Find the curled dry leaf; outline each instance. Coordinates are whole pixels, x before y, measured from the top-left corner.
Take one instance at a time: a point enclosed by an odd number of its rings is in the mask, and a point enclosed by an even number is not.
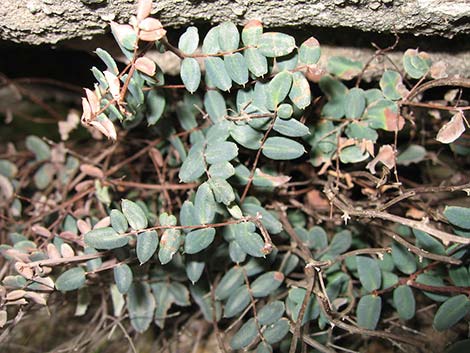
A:
[[[91,109],[91,111],[94,115],[95,114],[100,110],[100,101],[96,94],[92,91],[89,89],[85,88],[86,95]]]
[[[94,120],[90,122],[89,121],[89,125],[93,126],[105,136],[109,139],[116,140],[117,138],[117,133],[113,123],[112,122],[109,118],[103,115],[100,115],[99,120]]]
[[[34,274],[33,270],[28,266],[25,263],[17,261],[14,265],[16,271],[22,276],[27,279],[32,279]]]
[[[164,28],[160,21],[154,18],[147,18],[145,19],[139,23],[139,28],[144,31],[150,32],[151,31],[156,31]]]
[[[45,299],[44,295],[39,294],[39,293],[28,291],[27,291],[24,296],[25,298],[30,299],[37,304],[42,305],[47,305],[46,299]]]
[[[439,131],[437,135],[436,140],[442,143],[448,144],[453,142],[457,139],[464,133],[465,129],[463,113],[459,111],[452,117],[450,121],[445,124]]]
[[[5,304],[8,305],[25,305],[29,303],[23,298],[21,299],[20,299],[13,301],[9,301]]]
[[[121,102],[120,91],[120,81],[118,77],[114,74],[111,72],[107,70],[103,72],[108,83],[110,92],[113,97],[117,102]]]
[[[82,123],[87,124],[93,117],[90,105],[87,99],[86,98],[82,98],[82,110],[83,112],[81,118]]]
[[[88,164],[83,164],[81,165],[80,166],[80,171],[85,174],[89,176],[95,177],[100,179],[104,177],[104,172],[103,174],[102,170],[95,166]]]
[[[9,301],[15,301],[21,298],[23,298],[26,292],[26,291],[19,289],[18,290],[14,290],[10,292],[6,295],[6,300]]]
[[[52,260],[56,260],[61,258],[61,256],[57,248],[54,244],[50,243],[47,246],[47,252],[48,258]]]
[[[329,201],[324,198],[319,190],[314,189],[314,190],[309,191],[306,196],[308,205],[312,207],[312,209],[326,209],[330,207]]]
[[[420,220],[425,218],[426,216],[426,212],[423,211],[413,207],[411,207],[407,210],[406,215],[406,216],[414,219]]]
[[[437,79],[448,77],[448,75],[446,71],[447,69],[447,65],[448,64],[441,60],[440,61],[434,62],[431,66],[430,70],[430,74],[432,78]]]
[[[6,310],[0,310],[0,328],[3,328],[5,325],[7,321],[7,314]]]
[[[52,279],[49,277],[38,277],[40,276],[33,278],[33,282],[35,282],[36,286],[38,291],[53,291],[55,287],[54,288],[54,283]]]
[[[136,16],[138,21],[144,20],[146,18],[150,15],[152,7],[152,4],[153,0],[139,0],[137,10],[137,14]]]
[[[63,243],[61,246],[61,247],[60,251],[64,259],[65,258],[71,258],[75,256],[75,253],[71,246],[69,244]]]
[[[163,157],[161,153],[158,149],[154,148],[153,148],[149,150],[149,155],[152,160],[158,167],[162,167],[164,164]]]
[[[149,76],[154,76],[156,72],[156,66],[155,62],[148,58],[144,57],[139,57],[135,62],[135,68],[145,74]]]
[[[139,39],[145,41],[155,41],[159,40],[165,36],[167,31],[162,28],[157,30],[151,31],[147,31],[141,30],[139,33]]]
[[[92,229],[90,225],[86,221],[79,219],[77,222],[77,227],[79,230],[81,234],[85,234],[89,232]]]
[[[388,169],[392,169],[395,165],[395,152],[392,146],[390,145],[383,145],[385,146],[381,146],[377,155],[373,160],[368,163],[366,167],[372,174],[376,173],[375,169],[376,163],[380,162],[385,165]]]
[[[46,238],[50,238],[52,235],[50,231],[46,228],[37,224],[36,224],[32,226],[31,230],[36,234]]]
[[[110,221],[110,217],[108,216],[102,219],[94,225],[93,229],[104,228],[110,226],[111,222]]]
[[[17,261],[26,262],[24,263],[30,262],[29,256],[26,254],[15,249],[9,249],[2,251],[2,252],[4,256],[8,256],[12,258]]]
[[[326,71],[318,65],[316,64],[310,64],[312,65],[307,65],[307,69],[305,75],[308,80],[315,83],[318,83],[322,77],[326,74]]]

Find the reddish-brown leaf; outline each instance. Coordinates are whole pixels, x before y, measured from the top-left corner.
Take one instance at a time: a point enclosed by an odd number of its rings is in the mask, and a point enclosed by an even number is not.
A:
[[[156,72],[156,66],[155,62],[145,57],[139,57],[135,62],[135,68],[140,71],[149,76],[154,76]]]
[[[374,159],[368,163],[366,167],[372,174],[376,173],[375,169],[376,163],[380,162],[386,166],[387,168],[391,170],[395,165],[395,152],[392,146],[390,145],[385,145],[380,147],[379,151]]]
[[[152,4],[153,0],[139,0],[137,10],[137,14],[136,16],[138,21],[144,20],[146,18],[150,15],[152,7]]]

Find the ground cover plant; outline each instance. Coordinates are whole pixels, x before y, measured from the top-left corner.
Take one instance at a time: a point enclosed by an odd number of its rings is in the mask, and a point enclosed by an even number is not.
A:
[[[446,62],[433,62],[431,56],[414,48],[406,51],[400,66],[386,57],[395,46],[378,50],[367,64],[344,57],[329,57],[326,67],[320,67],[321,45],[313,36],[298,44],[293,36],[264,29],[260,20],[250,20],[242,29],[227,21],[211,28],[203,38],[196,27],[187,28],[176,43],[171,44],[160,21],[150,16],[152,1],[141,0],[129,24],[111,23],[111,29],[126,64],[99,47],[95,52],[104,65],[90,69],[96,80],[95,87],[85,88],[80,119],[74,110],[58,125],[62,142],[29,135],[22,144],[3,146],[0,163],[2,266],[0,292],[0,342],[9,343],[18,324],[33,319],[40,307],[52,308],[65,298],[74,310],[67,315],[87,318],[87,333],[60,348],[64,351],[105,351],[109,342],[127,340],[126,350],[142,351],[132,342],[150,331],[155,334],[153,351],[170,351],[194,322],[199,324],[198,335],[190,335],[188,352],[213,333],[219,351],[292,352],[365,351],[374,345],[397,351],[465,351],[468,347],[470,211],[468,103],[465,99],[470,80],[446,75]],[[180,83],[168,83],[160,68],[147,54],[155,49],[174,53],[180,60]],[[363,80],[369,66],[378,59],[384,68],[378,82]],[[16,85],[15,81],[2,78],[2,85]]]

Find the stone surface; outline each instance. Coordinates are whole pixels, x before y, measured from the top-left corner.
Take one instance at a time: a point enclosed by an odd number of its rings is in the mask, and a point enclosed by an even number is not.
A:
[[[229,20],[241,25],[248,19],[257,18],[262,20],[266,27],[325,28],[352,28],[367,32],[393,32],[420,35],[435,35],[451,38],[458,34],[470,34],[470,2],[466,0],[282,0],[205,0],[160,0],[155,2],[153,12],[166,26],[177,27],[195,23],[199,24],[204,23],[213,24]],[[124,21],[134,12],[135,0],[3,0],[0,9],[0,39],[15,42],[33,44],[52,44],[76,38],[88,39],[107,30],[107,25],[110,20]]]

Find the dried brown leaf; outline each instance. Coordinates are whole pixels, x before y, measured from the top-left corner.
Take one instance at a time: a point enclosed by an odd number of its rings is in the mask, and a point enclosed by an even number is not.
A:
[[[4,176],[0,174],[0,202],[3,198],[3,200],[7,200],[11,198],[13,196],[14,192],[13,186],[9,180]]]
[[[48,258],[52,260],[56,260],[61,258],[61,255],[57,248],[54,244],[50,243],[47,246],[47,252]]]
[[[102,228],[110,226],[111,222],[110,223],[110,218],[111,217],[107,216],[96,223],[93,228],[94,229]]]
[[[104,175],[103,171],[99,168],[95,166],[88,164],[83,164],[81,165],[80,166],[80,171],[85,174],[96,178],[104,178]]]
[[[5,310],[1,310],[0,313],[0,328],[3,328],[5,325],[7,321],[7,311]]]
[[[50,231],[46,228],[40,225],[36,224],[31,227],[31,230],[36,234],[46,238],[50,238],[52,235]]]
[[[136,60],[134,66],[135,64],[136,69],[140,71],[149,76],[154,76],[156,72],[156,66],[155,62],[148,58],[144,57],[141,57]]]
[[[28,291],[27,291],[24,296],[25,298],[30,299],[37,304],[46,306],[47,304],[45,297],[39,293]]]
[[[149,16],[151,12],[153,0],[139,0],[137,10],[137,14],[136,16],[139,21],[143,20]]]
[[[83,220],[79,219],[77,222],[77,227],[79,230],[81,234],[85,234],[89,232],[92,229],[89,223]]]
[[[17,262],[15,262],[14,266],[16,271],[22,276],[27,279],[31,279],[33,277],[34,273],[32,269],[24,263],[19,261]]]
[[[86,95],[91,109],[91,111],[94,115],[95,114],[100,110],[100,101],[96,94],[92,91],[89,89],[85,88]]]
[[[61,247],[60,251],[64,259],[65,258],[71,258],[75,256],[75,252],[74,251],[70,245],[66,243],[63,243],[61,246]]]
[[[460,111],[453,116],[449,122],[442,126],[437,135],[436,140],[442,143],[448,144],[453,142],[459,138],[465,131],[464,119],[463,118],[463,113]]]
[[[392,146],[390,145],[385,145],[381,146],[377,155],[373,160],[368,163],[366,167],[372,174],[376,174],[375,168],[377,163],[380,162],[385,165],[388,169],[392,169],[395,165],[395,152]]]
[[[6,299],[8,301],[15,301],[21,298],[23,298],[26,292],[26,291],[19,289],[18,290],[14,290],[8,293],[7,292]]]

